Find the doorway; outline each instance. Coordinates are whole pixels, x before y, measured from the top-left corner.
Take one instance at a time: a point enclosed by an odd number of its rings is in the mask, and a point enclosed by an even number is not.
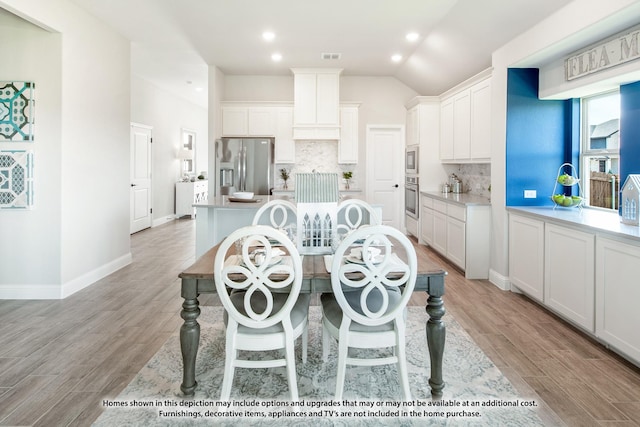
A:
[[[403,230],[402,220],[404,211],[403,194],[404,189],[403,172],[403,158],[405,145],[404,138],[404,125],[367,125],[366,150],[367,200],[372,204],[382,206],[382,223]]]
[[[152,226],[152,209],[151,202],[152,184],[151,180],[152,136],[152,127],[140,124],[132,123],[130,134],[130,179],[131,183],[130,194],[130,233],[132,234]]]

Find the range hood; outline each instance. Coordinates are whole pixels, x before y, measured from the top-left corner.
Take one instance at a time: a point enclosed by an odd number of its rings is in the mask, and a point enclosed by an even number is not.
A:
[[[296,68],[292,70],[294,77],[294,113],[293,140],[340,140],[340,133],[339,77],[342,70],[333,68],[321,69]]]

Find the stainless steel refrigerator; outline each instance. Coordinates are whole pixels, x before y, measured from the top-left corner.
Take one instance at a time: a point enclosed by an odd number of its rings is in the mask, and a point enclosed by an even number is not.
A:
[[[217,195],[228,195],[238,191],[251,191],[258,195],[270,195],[275,179],[274,160],[274,138],[222,138],[216,141],[215,158],[216,169],[215,174],[216,179]]]

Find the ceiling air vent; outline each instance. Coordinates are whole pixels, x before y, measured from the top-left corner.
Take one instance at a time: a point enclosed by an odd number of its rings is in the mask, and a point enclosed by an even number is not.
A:
[[[321,53],[321,58],[324,60],[337,60],[341,58],[341,54],[339,53]]]

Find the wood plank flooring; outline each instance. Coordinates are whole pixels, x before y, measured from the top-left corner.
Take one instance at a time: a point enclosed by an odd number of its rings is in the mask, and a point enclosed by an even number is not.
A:
[[[194,262],[195,221],[182,219],[131,235],[133,263],[87,288],[63,300],[32,301],[0,300],[0,426],[89,426],[102,412],[102,399],[112,399],[124,388],[182,322],[179,315],[182,303],[178,273]],[[461,324],[524,397],[538,399],[546,426],[640,426],[640,369],[630,364],[522,295],[501,291],[487,281],[467,280],[453,267],[428,249],[423,248],[447,269],[445,304],[447,312]],[[217,297],[208,295],[199,299],[203,305],[219,305]],[[410,304],[425,305],[426,295],[416,293]]]

